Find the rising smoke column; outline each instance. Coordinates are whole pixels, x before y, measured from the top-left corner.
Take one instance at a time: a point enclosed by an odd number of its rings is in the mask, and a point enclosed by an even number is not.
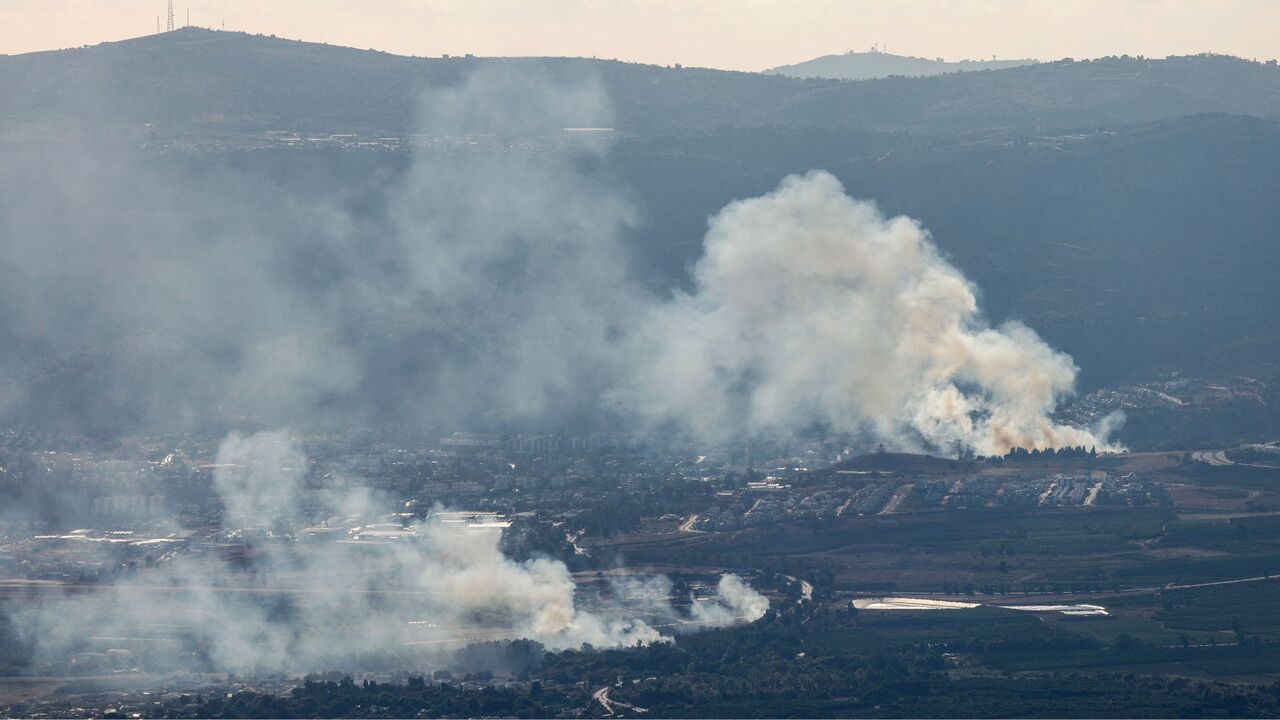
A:
[[[636,353],[641,358],[633,385],[618,395],[654,421],[677,420],[703,436],[722,437],[734,433],[788,434],[817,423],[843,431],[861,432],[903,446],[951,451],[958,444],[984,454],[1004,453],[1013,447],[1107,446],[1106,430],[1090,431],[1054,423],[1050,416],[1059,400],[1072,392],[1077,370],[1070,357],[1049,347],[1030,328],[1014,321],[992,328],[981,315],[973,286],[939,254],[925,229],[907,217],[885,218],[873,204],[848,198],[836,177],[822,171],[787,178],[766,196],[731,203],[711,219],[703,256],[694,267],[694,289],[652,309],[637,331]]]
[[[429,370],[425,384],[434,411],[447,418],[475,421],[485,415],[527,428],[548,422],[552,427],[596,414],[598,396],[617,380],[620,329],[645,302],[643,291],[629,279],[625,231],[636,223],[634,208],[608,172],[601,169],[610,142],[591,133],[566,132],[566,128],[612,126],[612,114],[605,86],[593,73],[560,80],[531,67],[517,70],[481,65],[456,87],[435,89],[424,95],[417,124],[421,132],[474,140],[450,151],[421,153],[390,200],[397,262],[417,316],[445,329],[447,352],[433,352],[431,346],[408,348]],[[381,310],[392,311],[404,298],[393,294]]]
[[[135,431],[223,431],[246,420],[264,427],[342,428],[387,422],[520,430],[596,426],[638,409],[640,419],[677,421],[711,438],[746,432],[796,433],[816,421],[896,442],[951,451],[955,441],[989,453],[1011,445],[1105,444],[1105,431],[1084,432],[1052,424],[1047,415],[1074,383],[1075,366],[1018,324],[990,328],[980,319],[973,290],[912,221],[883,219],[870,207],[845,198],[830,175],[791,180],[769,197],[733,204],[716,217],[690,294],[658,299],[631,275],[627,239],[639,216],[614,174],[608,142],[563,129],[613,125],[606,89],[598,77],[484,63],[457,84],[425,91],[415,127],[428,142],[412,145],[403,173],[390,173],[382,185],[277,177],[255,164],[209,163],[84,140],[5,149],[0,165],[0,306],[0,420],[109,436]]]
[[[605,164],[606,137],[564,128],[612,126],[607,92],[596,73],[482,62],[455,83],[424,88],[404,156],[355,153],[304,159],[313,153],[174,153],[99,139],[92,127],[38,143],[0,140],[0,420],[110,437],[137,432],[223,432],[245,421],[263,427],[345,428],[389,423],[557,428],[593,414],[599,394],[615,382],[618,328],[642,302],[628,276],[625,230],[636,223],[636,210]],[[106,107],[102,126],[115,125],[118,97],[91,97],[79,104]]]

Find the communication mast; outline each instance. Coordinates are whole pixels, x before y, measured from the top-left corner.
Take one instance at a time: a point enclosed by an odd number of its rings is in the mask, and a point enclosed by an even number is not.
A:
[[[173,0],[168,0],[167,29],[167,31],[174,31],[174,11]]]

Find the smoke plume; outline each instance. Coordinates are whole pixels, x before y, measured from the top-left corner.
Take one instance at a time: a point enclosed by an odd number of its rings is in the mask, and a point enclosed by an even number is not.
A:
[[[688,291],[658,298],[631,277],[626,238],[639,218],[609,172],[608,143],[564,128],[608,126],[608,101],[598,82],[481,69],[457,86],[426,91],[420,114],[423,140],[369,188],[297,172],[277,173],[257,154],[227,159],[149,153],[80,139],[16,149],[0,162],[0,406],[3,420],[116,437],[131,432],[193,432],[220,437],[233,427],[347,428],[387,424],[565,428],[606,419],[639,427],[676,426],[709,441],[749,434],[791,435],[817,426],[860,434],[903,447],[1000,453],[1014,446],[1108,445],[1108,428],[1078,429],[1053,422],[1054,406],[1074,389],[1076,366],[1018,322],[990,327],[979,311],[975,290],[910,218],[885,218],[870,204],[851,199],[828,173],[791,177],[766,196],[732,203],[713,218]],[[690,621],[712,625],[762,617],[768,602],[733,575],[722,578],[714,598],[695,601],[688,617],[670,608],[657,583],[616,593],[650,600],[584,608],[565,564],[547,557],[518,563],[502,553],[497,532],[469,532],[441,518],[408,519],[356,477],[314,481],[304,452],[286,432],[226,435],[212,484],[223,509],[222,542],[196,542],[100,592],[73,594],[18,610],[15,620],[47,660],[129,638],[174,667],[253,670],[325,668],[371,656],[389,664],[474,640],[527,637],[553,648],[660,641],[667,625]],[[329,160],[339,165],[366,161],[354,154]],[[9,518],[39,513],[9,505]]]
[[[474,641],[529,638],[551,649],[626,646],[669,639],[659,627],[682,622],[664,593],[651,594],[641,608],[605,604],[589,610],[579,606],[574,579],[563,562],[545,557],[516,563],[499,549],[500,529],[468,527],[439,510],[420,520],[397,516],[391,503],[372,497],[355,482],[338,480],[310,488],[305,480],[307,460],[294,440],[280,431],[246,436],[230,435],[219,450],[215,485],[225,510],[223,533],[240,549],[231,555],[218,543],[193,542],[162,563],[94,592],[69,594],[15,611],[16,624],[38,651],[37,662],[57,664],[107,645],[133,651],[138,662],[167,669],[261,672],[319,670],[346,667],[365,659],[374,666],[409,667],[426,662],[446,663],[452,650]],[[769,603],[736,576],[725,575],[714,598],[698,602],[692,616],[703,625],[717,626],[760,619]]]
[[[593,77],[553,78],[538,72],[480,68],[456,87],[436,87],[423,92],[416,139],[403,155],[313,152],[159,152],[67,131],[57,141],[5,146],[0,173],[0,305],[0,419],[102,437],[159,432],[222,432],[237,427],[351,428],[391,424],[537,428],[592,416],[595,398],[614,381],[618,326],[640,302],[628,276],[623,231],[635,222],[633,209],[601,164],[608,143],[563,128],[609,125],[606,95]]]
[[[920,225],[847,198],[834,178],[821,172],[788,180],[766,197],[733,203],[714,217],[693,273],[693,291],[659,299],[631,277],[627,238],[639,217],[609,170],[609,141],[564,129],[610,125],[609,98],[598,80],[482,65],[457,86],[431,88],[422,95],[416,140],[398,172],[363,172],[372,186],[352,185],[339,173],[278,172],[256,153],[224,159],[150,153],[68,132],[59,143],[15,147],[0,165],[0,258],[7,280],[0,288],[0,418],[104,436],[157,431],[223,432],[238,427],[344,428],[388,423],[514,429],[672,423],[711,440],[743,433],[787,434],[817,426],[861,433],[896,445],[953,452],[956,444],[990,454],[1016,446],[1107,445],[1106,429],[1082,430],[1053,423],[1049,414],[1074,385],[1075,365],[1021,324],[986,325],[969,282],[941,258]],[[339,168],[370,161],[340,155],[325,161]]]
[[[722,576],[718,584],[716,597],[711,600],[697,599],[692,608],[692,616],[700,623],[712,626],[728,625],[741,620],[755,620],[763,617],[769,607],[768,600],[753,589],[738,576],[729,574]]]
[[[702,256],[693,271],[695,288],[651,309],[637,331],[638,377],[623,397],[656,421],[674,418],[706,437],[724,437],[726,433],[783,434],[815,425],[864,434],[902,446],[950,451],[957,445],[984,453],[1003,453],[1014,447],[1040,448],[1083,445],[1107,447],[1106,430],[1092,431],[1054,423],[1050,416],[1059,400],[1073,392],[1077,369],[1069,357],[1048,347],[1031,329],[1015,321],[991,328],[980,314],[975,290],[960,272],[942,258],[921,225],[906,217],[885,218],[874,205],[848,198],[838,180],[824,171],[786,178],[772,194],[731,204],[711,219]]]

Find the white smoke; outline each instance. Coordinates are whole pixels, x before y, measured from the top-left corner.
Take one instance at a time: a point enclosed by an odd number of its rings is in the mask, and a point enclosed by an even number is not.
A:
[[[475,641],[523,638],[538,641],[550,649],[635,646],[670,639],[660,628],[681,623],[665,592],[653,593],[640,612],[623,603],[587,609],[578,606],[575,581],[564,563],[547,557],[517,562],[502,553],[499,532],[443,521],[439,512],[403,525],[390,520],[393,504],[379,501],[353,481],[318,485],[306,478],[306,456],[286,432],[264,432],[249,436],[231,435],[220,446],[214,484],[225,510],[224,529],[251,557],[247,560],[226,555],[221,543],[198,543],[167,561],[105,588],[19,609],[14,617],[38,649],[41,662],[60,663],[98,638],[120,647],[144,646],[147,663],[173,669],[261,672],[318,670],[348,667],[366,657],[384,665],[405,667],[446,660],[450,651]],[[736,576],[723,576],[718,597],[697,604],[692,613],[703,625],[722,626],[760,618],[769,602]],[[660,577],[650,579],[649,587],[670,590],[670,582]],[[318,514],[322,525],[304,528]]]
[[[704,436],[721,437],[728,433],[790,433],[817,423],[843,431],[861,432],[903,446],[951,451],[956,443],[986,454],[1003,453],[1014,447],[1109,446],[1105,430],[1091,431],[1054,423],[1050,416],[1059,400],[1073,392],[1077,369],[1069,357],[1048,347],[1031,329],[1015,321],[991,328],[980,314],[974,287],[940,255],[921,225],[907,217],[885,218],[874,205],[848,198],[838,180],[824,171],[786,178],[774,193],[730,204],[711,220],[702,258],[694,268],[695,288],[651,309],[635,337],[638,360],[635,382],[618,396],[654,420],[676,419]]]
[[[404,156],[352,154],[320,161],[315,174],[307,152],[282,155],[279,175],[271,151],[243,155],[244,164],[219,152],[174,155],[67,134],[55,142],[0,141],[0,307],[0,419],[116,436],[136,432],[217,432],[240,425],[346,428],[397,422],[474,427],[512,421],[524,428],[590,415],[599,394],[612,383],[618,327],[641,302],[628,278],[624,230],[636,221],[633,207],[601,162],[609,144],[593,133],[565,132],[565,128],[611,125],[606,92],[594,76],[483,64],[455,85],[426,88]],[[366,172],[347,180],[348,165]]]
[[[306,473],[306,459],[285,432],[270,432],[246,437],[234,432],[220,444],[216,459],[216,471],[213,477],[215,490],[225,506],[224,525],[237,528],[274,525],[281,521],[291,525],[298,509],[295,500],[301,490],[301,482]]]
[[[1018,323],[989,328],[978,313],[974,290],[910,219],[884,219],[872,206],[848,199],[830,175],[788,179],[776,193],[727,206],[714,220],[689,294],[657,300],[631,277],[625,240],[637,214],[611,173],[608,143],[564,128],[611,125],[608,97],[598,79],[483,65],[457,85],[426,91],[405,170],[367,196],[217,163],[190,166],[127,149],[42,143],[6,152],[0,166],[0,253],[11,271],[0,288],[0,418],[116,434],[140,428],[186,431],[239,425],[334,427],[402,421],[420,424],[560,428],[624,416],[676,421],[710,438],[746,432],[790,433],[816,423],[866,433],[902,445],[952,451],[955,441],[985,453],[1014,446],[1107,445],[1105,430],[1084,431],[1051,423],[1053,405],[1072,390],[1076,367]]]
[[[724,626],[739,622],[753,622],[763,617],[769,608],[768,600],[749,586],[746,582],[736,575],[726,574],[719,579],[716,597],[709,599],[695,599],[691,612],[694,619],[703,624],[714,626]]]
[[[989,454],[1021,447],[1107,445],[1107,428],[1081,429],[1054,423],[1050,413],[1073,389],[1077,368],[1020,323],[989,327],[979,312],[975,291],[912,219],[883,217],[874,206],[847,198],[836,178],[820,172],[789,178],[772,194],[731,204],[713,218],[691,292],[657,301],[630,281],[622,239],[633,210],[602,172],[584,172],[607,161],[599,147],[570,140],[563,127],[608,124],[607,104],[599,87],[481,72],[457,88],[428,93],[423,128],[456,138],[491,137],[417,155],[401,184],[389,189],[387,232],[365,232],[347,211],[223,169],[209,182],[212,198],[192,215],[124,214],[141,179],[174,208],[193,180],[133,163],[90,163],[88,185],[65,188],[54,163],[13,164],[0,186],[18,190],[45,173],[54,192],[0,193],[0,238],[19,280],[0,290],[13,313],[4,330],[34,359],[66,338],[90,336],[95,345],[127,347],[150,361],[136,364],[126,352],[98,371],[114,397],[148,399],[137,412],[159,425],[185,416],[193,426],[208,413],[284,424],[330,414],[339,424],[395,414],[437,421],[485,417],[534,422],[596,413],[603,393],[620,413],[654,423],[673,421],[707,438],[763,433],[790,434],[818,424],[907,446],[950,451],[956,443]],[[583,609],[567,567],[553,558],[516,562],[502,554],[497,534],[466,534],[433,518],[374,532],[366,526],[395,508],[351,479],[314,487],[303,452],[285,432],[228,437],[218,453],[214,486],[224,504],[226,529],[256,537],[248,558],[229,558],[218,547],[199,547],[105,590],[21,610],[20,623],[47,653],[68,652],[92,636],[138,638],[186,627],[170,658],[180,668],[195,657],[217,669],[309,669],[348,665],[361,655],[409,655],[483,639],[530,637],[554,648],[660,641],[664,625],[682,618],[663,602],[640,618],[625,606]],[[726,575],[715,598],[694,603],[693,619],[713,625],[762,617],[769,604],[739,579]],[[135,339],[136,328],[154,328],[178,362]],[[8,408],[19,415],[38,394],[18,382]],[[86,407],[104,407],[99,424],[117,429],[123,415],[89,396]],[[298,530],[304,519],[323,523],[314,537]],[[69,227],[48,229],[48,218],[61,218]],[[135,259],[160,258],[158,270]]]
[[[533,424],[593,412],[596,397],[615,380],[619,328],[644,301],[640,289],[629,281],[623,231],[635,222],[633,207],[605,173],[588,170],[599,164],[608,142],[564,128],[610,126],[609,100],[597,77],[586,76],[566,83],[535,72],[481,67],[457,87],[436,89],[424,96],[419,123],[421,130],[474,141],[448,152],[423,153],[391,199],[398,259],[414,312],[448,328],[450,352],[431,357],[433,409],[452,418],[476,417],[484,409],[503,419]],[[393,294],[379,298],[394,313],[403,295]]]

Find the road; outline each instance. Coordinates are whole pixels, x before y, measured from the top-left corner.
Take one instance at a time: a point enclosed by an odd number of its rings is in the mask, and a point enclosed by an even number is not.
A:
[[[966,609],[978,607],[981,603],[975,603],[907,597],[898,597],[858,598],[853,600],[854,607],[861,609],[882,610],[913,610]],[[1107,615],[1108,613],[1103,606],[1089,604],[1061,605],[991,605],[1005,609],[1035,611],[1059,611],[1069,615]],[[1172,581],[1158,590],[1174,590],[1202,588],[1264,581],[1276,579],[1280,579],[1280,576],[1264,575],[1229,580],[1187,584],[1176,584]],[[1156,588],[1125,590],[1120,594],[1156,590]]]
[[[1233,461],[1225,455],[1225,451],[1197,451],[1192,453],[1193,460],[1201,461],[1213,466],[1233,466],[1255,468],[1267,470],[1275,470],[1280,469],[1280,467],[1274,465],[1270,465],[1246,463],[1240,463]]]
[[[606,686],[596,690],[593,694],[593,700],[597,701],[604,709],[607,716],[613,716],[619,713],[615,708],[625,708],[637,713],[644,713],[649,711],[645,708],[642,708],[619,701],[609,699],[610,686]]]
[[[1213,466],[1227,466],[1236,464],[1226,456],[1224,451],[1197,451],[1192,453],[1192,459],[1201,461]]]
[[[1264,575],[1245,578],[1211,582],[1179,585],[1172,582],[1166,585],[1163,589],[1169,590],[1201,588],[1264,581],[1276,579],[1280,579],[1280,576],[1274,575]]]

